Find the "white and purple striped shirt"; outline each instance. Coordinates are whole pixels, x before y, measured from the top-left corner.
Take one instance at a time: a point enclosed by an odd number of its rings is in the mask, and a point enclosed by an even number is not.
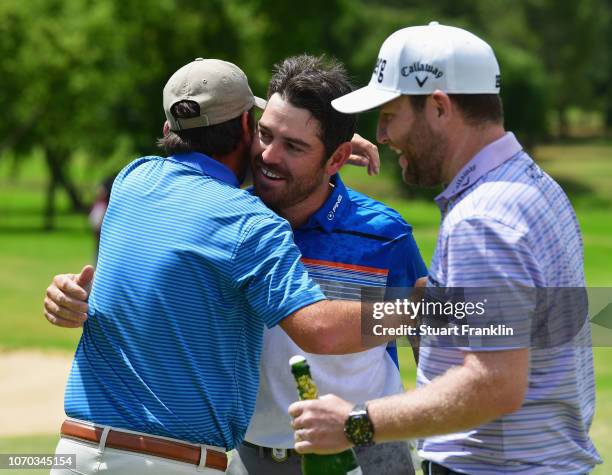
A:
[[[581,233],[572,206],[559,185],[526,154],[511,132],[501,138],[482,149],[457,175],[436,201],[441,210],[442,218],[437,244],[430,270],[429,285],[448,287],[490,287],[498,285],[513,285],[531,287],[585,287]],[[588,435],[595,407],[594,373],[590,329],[586,324],[571,343],[549,348],[530,350],[528,389],[522,406],[518,411],[476,428],[459,433],[427,438],[419,444],[420,456],[456,471],[472,474],[518,473],[523,474],[577,474],[590,472],[601,460]],[[423,386],[452,367],[463,363],[463,348],[421,347],[417,384]]]

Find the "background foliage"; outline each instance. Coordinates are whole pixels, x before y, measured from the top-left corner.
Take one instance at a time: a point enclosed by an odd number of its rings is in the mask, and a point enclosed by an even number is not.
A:
[[[304,52],[330,54],[343,60],[358,86],[367,83],[381,42],[395,29],[436,20],[472,30],[492,43],[501,65],[507,128],[514,130],[528,147],[554,136],[569,137],[572,111],[579,111],[578,122],[584,122],[588,133],[605,133],[612,123],[610,0],[473,0],[428,2],[424,0],[314,0],[298,3],[281,0],[36,0],[3,0],[0,4],[0,97],[1,117],[0,160],[14,160],[13,172],[18,172],[20,162],[37,151],[45,158],[47,173],[44,228],[53,228],[57,189],[66,191],[74,210],[86,210],[87,193],[71,174],[71,161],[82,153],[92,162],[92,174],[98,179],[111,173],[135,155],[154,152],[153,143],[162,126],[161,89],[172,72],[196,57],[217,57],[237,63],[246,71],[255,93],[263,96],[272,65],[287,56]],[[372,114],[363,116],[361,130],[371,136],[376,118]]]

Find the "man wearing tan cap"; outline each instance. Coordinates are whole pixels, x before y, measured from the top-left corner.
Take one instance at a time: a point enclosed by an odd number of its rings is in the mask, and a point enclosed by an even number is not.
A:
[[[168,157],[145,156],[124,167],[114,183],[103,227],[95,281],[89,297],[89,310],[66,389],[65,410],[68,417],[62,428],[57,454],[75,454],[78,473],[221,473],[227,468],[226,452],[241,442],[255,406],[263,328],[278,325],[305,351],[313,353],[342,354],[362,350],[359,320],[360,302],[329,301],[307,274],[289,224],[239,185],[246,173],[254,130],[252,108],[263,103],[252,95],[243,72],[231,63],[209,59],[198,59],[178,70],[164,88],[164,108],[168,124],[161,144]],[[56,322],[83,322],[84,301],[60,309],[50,298],[46,299],[47,319]],[[87,292],[79,286],[91,279],[93,268],[87,267],[73,280],[66,277],[48,292],[66,305],[66,295],[57,298],[58,289],[81,296]],[[328,165],[329,171],[345,162],[351,148],[344,146]]]
[[[338,111],[350,114],[376,108],[380,109],[377,138],[398,154],[404,182],[428,186],[444,184],[445,189],[436,199],[442,217],[437,245],[429,271],[428,288],[502,288],[507,289],[585,288],[580,228],[570,203],[560,186],[534,163],[511,132],[504,131],[500,87],[500,69],[491,47],[471,32],[433,22],[428,25],[406,28],[395,32],[382,44],[369,85],[332,102]],[[576,313],[552,300],[543,303],[547,319],[564,328],[581,321],[569,340],[554,338],[538,346],[523,338],[507,339],[503,345],[482,345],[482,338],[469,339],[466,345],[439,347],[432,338],[421,344],[417,375],[417,389],[403,394],[369,401],[365,410],[375,442],[419,437],[424,475],[481,474],[588,474],[601,460],[588,434],[593,416],[595,402],[592,345],[586,307]],[[293,403],[289,410],[294,419],[296,449],[300,452],[336,452],[351,446],[344,434],[352,404],[330,394],[318,400]],[[507,308],[517,308],[515,328],[534,328],[535,303],[513,299]]]

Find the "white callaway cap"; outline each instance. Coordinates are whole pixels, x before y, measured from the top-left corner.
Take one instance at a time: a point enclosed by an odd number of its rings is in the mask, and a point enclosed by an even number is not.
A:
[[[388,102],[402,95],[427,95],[439,90],[451,94],[498,94],[500,90],[500,69],[492,49],[487,43],[468,31],[454,27],[442,25],[432,21],[429,25],[404,28],[394,33],[386,39],[380,50],[370,82],[367,86],[332,101],[332,106],[341,113],[356,113],[372,109]]]

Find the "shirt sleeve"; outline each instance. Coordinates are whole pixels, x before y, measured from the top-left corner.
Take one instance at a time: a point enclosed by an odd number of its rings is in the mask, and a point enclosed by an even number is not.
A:
[[[399,239],[391,254],[388,279],[387,284],[388,287],[413,287],[417,279],[427,275],[427,269],[411,230],[410,230]]]
[[[408,297],[406,289],[414,287],[416,280],[419,278],[427,275],[427,269],[419,250],[410,228],[407,233],[398,238],[389,258],[389,272],[387,282],[387,288],[385,294],[385,299],[391,301]],[[387,346],[387,351],[395,365],[399,368],[399,360],[395,341],[390,341]]]
[[[326,298],[317,284],[310,278],[306,269],[301,262],[301,254],[293,240],[293,233],[288,223],[280,218],[276,219],[266,217],[254,223],[246,232],[236,251],[234,261],[234,282],[245,295],[250,306],[269,328],[275,326],[283,319],[303,307],[325,299]]]

